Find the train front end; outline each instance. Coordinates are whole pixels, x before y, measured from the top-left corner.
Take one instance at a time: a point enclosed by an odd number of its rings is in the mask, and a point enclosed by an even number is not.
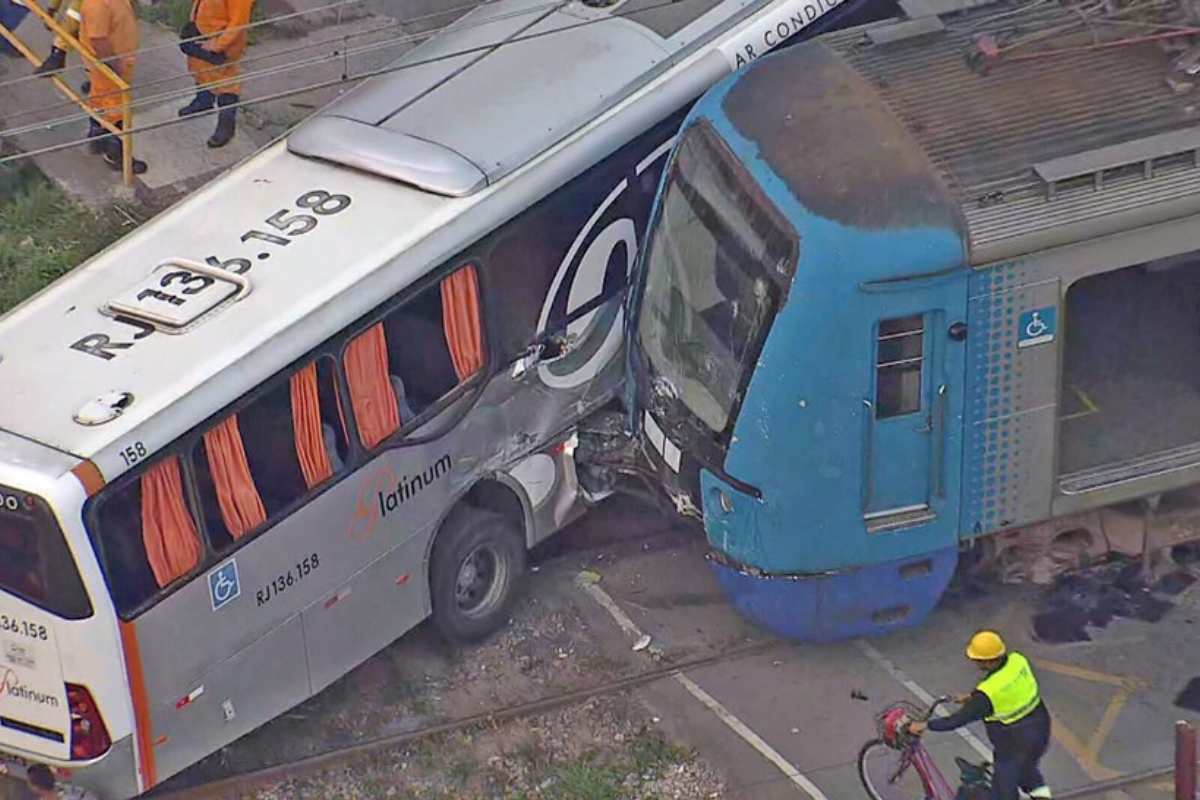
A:
[[[690,113],[663,180],[630,306],[631,408],[643,448],[680,512],[702,519],[711,551],[710,564],[735,607],[746,617],[782,636],[809,641],[864,635],[920,622],[941,596],[956,566],[967,292],[962,233],[956,206],[916,142],[865,80],[818,40],[762,59],[713,88]]]

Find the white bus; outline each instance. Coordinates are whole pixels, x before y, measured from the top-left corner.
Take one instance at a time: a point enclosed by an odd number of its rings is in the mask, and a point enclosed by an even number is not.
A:
[[[312,695],[428,617],[453,641],[478,640],[503,622],[529,548],[557,530],[608,489],[574,464],[577,424],[614,401],[622,384],[622,297],[669,145],[689,105],[723,74],[796,34],[863,17],[857,4],[815,0],[628,0],[603,9],[541,0],[505,0],[486,4],[406,57],[409,67],[374,79],[0,320],[0,756],[49,763],[109,799],[136,796]]]

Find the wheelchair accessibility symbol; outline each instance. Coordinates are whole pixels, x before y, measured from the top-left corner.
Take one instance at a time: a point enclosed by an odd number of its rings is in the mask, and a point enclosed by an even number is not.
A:
[[[1017,345],[1019,349],[1050,343],[1054,340],[1056,333],[1056,306],[1048,306],[1042,308],[1026,311],[1020,315]]]
[[[208,575],[208,582],[210,590],[210,598],[213,611],[217,610],[237,598],[240,594],[240,586],[237,568],[236,560],[230,560],[216,569]]]

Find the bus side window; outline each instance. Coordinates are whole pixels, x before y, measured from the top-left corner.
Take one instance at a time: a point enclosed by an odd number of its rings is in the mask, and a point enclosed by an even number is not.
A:
[[[369,449],[422,414],[460,384],[480,372],[485,360],[478,283],[474,264],[467,264],[390,312],[381,321],[354,338],[347,347],[344,362],[361,440]]]
[[[924,326],[924,316],[919,314],[900,318],[884,320],[879,323],[876,358],[876,418],[881,419],[909,414],[920,410],[922,374]]]
[[[97,524],[92,531],[114,601],[122,615],[128,616],[136,611],[161,590],[198,567],[203,554],[195,521],[184,489],[178,456],[168,456],[144,471],[137,477],[118,484],[101,497],[95,517]]]
[[[194,448],[193,465],[210,540],[219,551],[293,508],[309,491],[323,484],[342,469],[347,452],[344,428],[340,420],[329,361],[311,362],[253,399],[250,404],[227,416],[207,430]]]

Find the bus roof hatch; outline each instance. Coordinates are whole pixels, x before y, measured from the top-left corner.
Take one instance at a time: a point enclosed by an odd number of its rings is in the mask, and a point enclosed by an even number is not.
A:
[[[184,333],[218,310],[248,295],[250,290],[249,280],[242,276],[218,267],[182,259],[171,259],[159,263],[146,278],[140,279],[107,303],[100,311],[111,316],[120,316],[143,322],[165,333]]]

